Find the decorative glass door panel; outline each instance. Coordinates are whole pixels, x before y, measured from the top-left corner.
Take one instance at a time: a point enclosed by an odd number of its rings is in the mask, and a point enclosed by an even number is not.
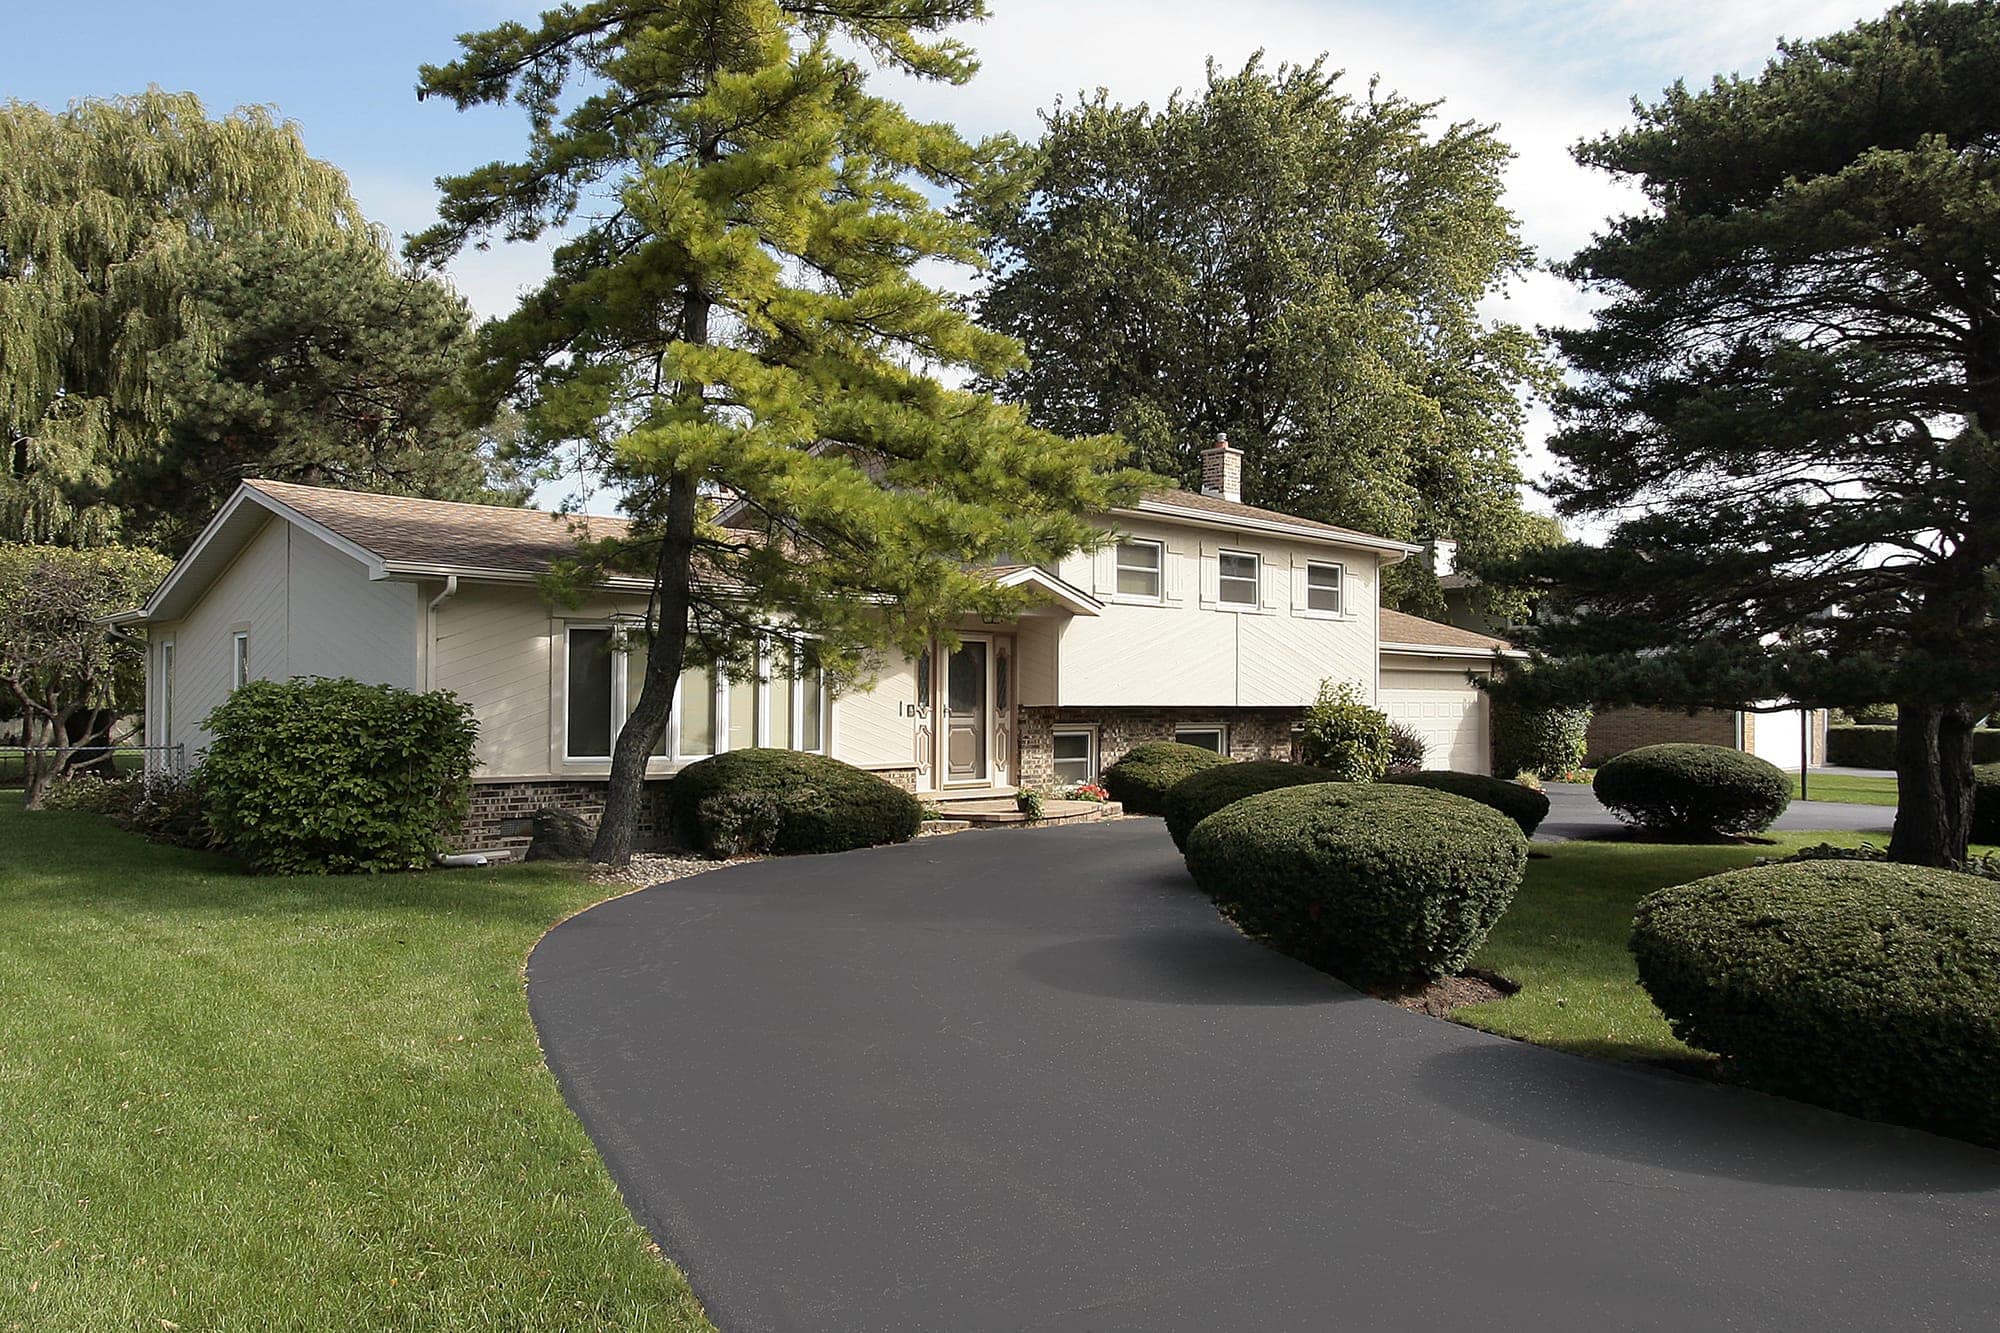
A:
[[[988,754],[990,736],[989,643],[978,640],[965,640],[949,657],[946,675],[946,781],[953,784],[971,784],[987,781],[989,773]]]

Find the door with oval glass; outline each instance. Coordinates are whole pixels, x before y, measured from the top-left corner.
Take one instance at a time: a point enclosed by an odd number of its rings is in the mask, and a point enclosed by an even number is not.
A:
[[[992,708],[991,676],[993,644],[988,637],[966,635],[948,657],[944,683],[945,724],[941,731],[944,748],[944,779],[947,785],[980,785],[991,780]]]

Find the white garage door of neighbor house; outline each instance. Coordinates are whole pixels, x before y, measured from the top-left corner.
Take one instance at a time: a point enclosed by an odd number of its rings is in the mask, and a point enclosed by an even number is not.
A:
[[[1416,730],[1427,742],[1425,766],[1483,774],[1489,772],[1490,762],[1484,695],[1469,685],[1455,689],[1384,688],[1381,693],[1382,707],[1389,717]]]

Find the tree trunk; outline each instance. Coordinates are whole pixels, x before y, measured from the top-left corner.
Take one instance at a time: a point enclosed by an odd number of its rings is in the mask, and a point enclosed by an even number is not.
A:
[[[23,721],[24,761],[24,809],[37,810],[42,807],[44,797],[59,773],[67,751],[55,748],[55,744],[62,735],[62,723],[60,719],[51,725],[38,718],[28,717]],[[46,725],[47,735],[42,735]]]
[[[648,650],[647,669],[638,701],[615,742],[603,813],[590,856],[594,862],[621,867],[629,862],[645,797],[647,765],[669,721],[673,699],[684,664],[691,599],[691,572],[696,526],[697,481],[691,474],[677,473],[669,479],[664,532],[655,573],[657,628]]]
[[[1942,707],[1933,703],[1899,704],[1897,730],[1898,809],[1889,848],[1890,859],[1902,863],[1951,868],[1962,866],[1967,856],[1972,814],[1974,717],[1962,706]]]

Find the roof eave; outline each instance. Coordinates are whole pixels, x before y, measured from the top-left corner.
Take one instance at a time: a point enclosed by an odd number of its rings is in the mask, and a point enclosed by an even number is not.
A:
[[[1528,655],[1525,651],[1509,647],[1491,646],[1448,646],[1432,644],[1417,644],[1382,641],[1378,646],[1380,651],[1415,655],[1478,658],[1502,657],[1520,659],[1525,659]]]
[[[1295,523],[1287,523],[1241,515],[1226,515],[1174,505],[1150,498],[1142,498],[1136,506],[1114,509],[1111,513],[1170,519],[1204,527],[1263,532],[1331,546],[1370,550],[1393,556],[1386,564],[1397,563],[1422,549],[1415,544],[1359,533],[1331,532]]]

